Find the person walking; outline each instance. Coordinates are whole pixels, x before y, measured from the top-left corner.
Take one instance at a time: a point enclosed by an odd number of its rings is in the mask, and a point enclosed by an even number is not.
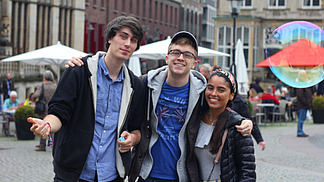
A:
[[[312,106],[312,102],[313,96],[312,87],[308,87],[310,88],[297,88],[296,90],[297,102],[298,116],[297,133],[297,137],[307,137],[310,135],[305,134],[303,130],[303,124],[306,118],[307,110],[311,108]]]
[[[254,148],[251,136],[243,136],[236,130],[234,126],[240,123],[244,118],[232,110],[230,108],[237,93],[237,83],[235,77],[231,73],[224,70],[217,70],[213,72],[209,78],[202,106],[199,111],[199,116],[194,124],[192,121],[187,127],[194,128],[190,133],[194,139],[189,143],[189,147],[195,149],[188,154],[188,162],[194,165],[188,165],[188,171],[193,171],[197,168],[199,168],[199,178],[197,176],[195,181],[256,181]]]
[[[105,41],[106,52],[97,52],[96,55],[83,58],[84,66],[80,67],[68,68],[63,74],[52,98],[49,103],[48,115],[43,120],[29,117],[28,121],[33,123],[31,131],[44,138],[50,133],[55,133],[53,148],[53,162],[55,175],[54,182],[69,181],[109,181],[120,182],[124,180],[131,164],[131,156],[130,149],[139,142],[141,137],[140,130],[141,123],[145,116],[145,111],[143,102],[144,98],[143,92],[144,88],[140,79],[134,75],[132,71],[127,68],[124,63],[128,60],[135,50],[139,49],[143,35],[142,26],[136,17],[126,16],[120,16],[108,23],[106,27],[106,43]]]
[[[8,72],[6,78],[3,82],[2,88],[3,100],[7,100],[5,99],[9,98],[10,94],[10,92],[14,90],[14,83],[11,79],[11,74],[9,73]]]
[[[34,102],[37,99],[42,99],[39,97],[43,96],[43,98],[45,101],[45,112],[41,114],[39,114],[35,113],[36,117],[42,119],[47,115],[48,111],[48,105],[49,101],[53,95],[55,91],[57,86],[55,82],[54,81],[54,77],[53,73],[49,70],[46,70],[43,75],[43,79],[42,83],[38,86],[35,92],[31,97]],[[35,151],[46,151],[46,139],[40,138],[40,142],[38,146],[37,145]]]

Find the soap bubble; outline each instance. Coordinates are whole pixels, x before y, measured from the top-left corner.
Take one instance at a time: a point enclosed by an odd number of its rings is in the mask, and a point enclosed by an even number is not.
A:
[[[297,88],[306,88],[317,84],[324,79],[323,62],[324,64],[324,31],[318,26],[312,23],[304,21],[293,21],[285,24],[276,29],[272,34],[270,40],[271,44],[268,44],[265,52],[270,69],[276,77],[289,86]]]

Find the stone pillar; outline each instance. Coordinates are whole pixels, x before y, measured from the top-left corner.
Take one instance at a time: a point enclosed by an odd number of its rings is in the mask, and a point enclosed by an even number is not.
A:
[[[1,9],[1,17],[0,24],[1,28],[0,37],[0,56],[7,57],[12,55],[12,49],[11,44],[12,46],[11,37],[11,13],[11,7],[12,3],[11,0],[2,0]]]
[[[71,24],[73,32],[72,34],[71,32],[72,39],[71,44],[70,46],[74,48],[82,51],[84,47],[84,31],[85,13],[85,1],[83,0],[79,0],[81,1],[74,1],[74,8],[76,8],[72,13],[72,20]]]
[[[51,10],[51,19],[49,23],[50,23],[50,28],[51,28],[50,32],[53,32],[50,35],[50,42],[52,45],[57,43],[59,39],[58,35],[59,35],[59,17],[59,10],[60,0],[53,0],[53,5],[54,5]]]

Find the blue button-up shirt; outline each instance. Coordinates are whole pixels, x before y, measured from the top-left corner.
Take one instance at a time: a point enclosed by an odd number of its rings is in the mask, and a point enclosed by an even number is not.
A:
[[[109,72],[105,64],[104,60],[105,54],[99,58],[97,74],[97,95],[96,116],[95,131],[90,152],[89,152],[85,167],[80,177],[82,179],[88,181],[93,181],[95,176],[95,171],[97,170],[98,177],[98,181],[111,181],[115,179],[118,175],[115,162],[116,160],[116,143],[117,137],[116,135],[120,110],[123,86],[124,74],[123,66],[118,78],[114,81],[109,77]]]

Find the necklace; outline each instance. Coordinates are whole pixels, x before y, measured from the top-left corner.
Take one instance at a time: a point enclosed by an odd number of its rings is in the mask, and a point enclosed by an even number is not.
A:
[[[210,120],[210,124],[213,126],[216,124],[217,120],[217,119],[213,120]]]
[[[210,125],[215,126],[216,122],[217,122],[218,118],[214,120],[212,120],[209,112],[208,111],[208,115],[209,119],[208,117]]]

